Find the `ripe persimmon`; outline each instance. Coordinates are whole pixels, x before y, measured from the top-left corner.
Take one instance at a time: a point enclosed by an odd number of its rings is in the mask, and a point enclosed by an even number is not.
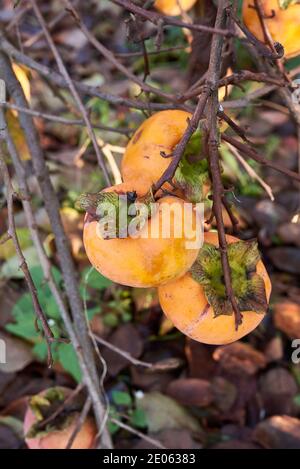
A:
[[[285,56],[289,58],[300,54],[300,5],[293,1],[289,2],[288,0],[260,0],[264,11],[264,21],[274,42],[278,42],[283,45],[285,52]],[[265,42],[264,34],[257,11],[253,7],[250,1],[243,1],[243,19],[245,24],[252,34],[254,34],[260,41]]]
[[[168,110],[155,113],[150,118],[146,119],[136,131],[127,146],[121,164],[121,171],[124,182],[130,182],[135,187],[138,183],[137,190],[142,186],[145,191],[149,190],[159,179],[168,167],[171,161],[170,155],[176,146],[180,141],[188,125],[188,119],[191,118],[191,114],[181,110]],[[198,156],[201,151],[201,136],[199,130],[192,137],[186,149],[184,158],[182,158],[178,169],[173,180],[179,191],[174,194],[184,198],[192,194],[190,201],[195,202],[200,200],[209,191],[207,165],[206,160],[193,161],[191,165],[186,157]],[[164,189],[172,189],[171,185],[165,184]],[[166,157],[162,156],[164,153]]]
[[[232,283],[235,295],[243,316],[242,324],[236,329],[232,307],[226,296],[219,251],[216,247],[218,246],[218,233],[204,233],[204,243],[199,252],[197,260],[190,271],[183,276],[158,288],[159,300],[162,308],[167,317],[171,319],[175,327],[194,340],[205,343],[218,345],[231,343],[239,339],[255,329],[262,320],[265,314],[271,291],[271,283],[265,267],[259,257],[256,243],[241,241],[232,236],[227,236],[229,261],[232,275]]]
[[[164,158],[161,154],[163,151],[168,156],[179,142],[188,125],[188,119],[191,118],[191,114],[181,110],[167,110],[158,112],[154,114],[143,122],[134,134],[127,146],[121,164],[121,173],[124,181],[134,182],[143,180],[146,190],[157,181],[168,167],[172,158]]]
[[[78,411],[70,410],[66,416],[67,405],[64,414],[59,415],[53,419],[48,418],[54,413],[58,406],[63,404],[65,400],[73,392],[69,389],[64,387],[54,387],[46,390],[30,398],[28,407],[26,411],[23,425],[25,438],[26,443],[29,449],[65,449],[76,426],[78,418],[80,414],[80,405]],[[91,417],[87,417],[76,436],[71,447],[73,449],[91,449],[95,441],[97,430],[94,421]]]
[[[162,13],[169,16],[175,16],[179,15],[183,12],[187,12],[189,10],[193,7],[197,0],[156,0],[154,4],[154,7]]]
[[[132,230],[128,237],[127,229],[115,223],[104,234],[101,228],[107,229],[111,221],[97,216],[96,211],[103,203],[111,202],[113,213],[115,204],[118,217],[122,208],[120,200],[115,200],[121,194],[130,207],[136,204],[135,198],[139,195],[133,185],[127,182],[107,189],[97,194],[92,195],[82,195],[80,206],[87,211],[84,227],[83,239],[86,252],[91,264],[103,275],[120,284],[136,287],[151,287],[164,283],[184,274],[191,266],[196,259],[200,243],[195,242],[200,238],[197,230],[201,230],[199,215],[193,207],[190,216],[191,223],[184,224],[187,216],[184,210],[184,200],[173,196],[165,196],[156,201],[155,210],[141,217],[141,224],[138,230],[133,234],[136,218],[134,218],[133,226],[129,226],[132,221],[127,215],[128,228]],[[168,217],[168,211],[170,211],[169,228],[167,236],[163,229]],[[147,200],[147,195],[136,200],[146,202],[144,207],[150,207]]]

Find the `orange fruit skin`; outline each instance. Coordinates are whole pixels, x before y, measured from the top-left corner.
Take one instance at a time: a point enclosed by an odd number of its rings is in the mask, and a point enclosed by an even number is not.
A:
[[[243,321],[236,331],[235,326],[234,315],[222,315],[214,318],[213,311],[211,307],[205,312],[207,301],[203,287],[194,280],[188,272],[184,276],[158,288],[159,300],[162,308],[167,317],[173,322],[174,326],[186,335],[197,341],[208,344],[220,345],[231,343],[241,338],[256,328],[262,320],[265,315],[252,312],[243,312]],[[267,299],[269,300],[271,291],[271,282],[262,261],[259,261],[256,268],[258,274],[264,279]],[[209,232],[204,234],[204,241],[218,246],[218,237],[217,233]],[[230,235],[226,236],[228,243],[233,243],[238,241],[238,239]]]
[[[102,274],[113,281],[120,284],[135,287],[150,287],[164,283],[184,274],[193,264],[200,248],[186,248],[186,241],[195,239],[195,235],[189,231],[180,237],[173,236],[177,218],[172,215],[170,223],[171,229],[171,237],[163,237],[160,230],[158,231],[159,237],[141,238],[147,227],[149,233],[156,227],[161,227],[163,213],[162,212],[163,203],[171,206],[175,201],[182,209],[184,202],[181,198],[167,196],[158,200],[159,207],[156,213],[147,221],[145,226],[137,237],[105,239],[101,238],[97,230],[97,221],[89,221],[87,216],[84,228],[83,239],[86,252],[91,264]],[[127,191],[131,183],[124,183],[113,187],[108,190],[115,191]],[[196,220],[197,214],[193,211],[193,224]]]
[[[181,14],[182,11],[186,11],[185,12],[189,10],[193,7],[197,0],[156,0],[154,4],[154,7],[162,13],[166,15],[172,16],[176,16]]]
[[[261,2],[266,16],[265,23],[269,30],[271,36],[274,41],[282,44],[285,50],[285,56],[289,58],[294,56],[300,54],[300,4],[291,5],[285,10],[281,9],[279,6],[278,0],[262,0]],[[264,42],[264,37],[263,33],[256,10],[248,6],[253,3],[249,0],[245,0],[243,3],[243,19],[245,24],[248,28],[260,41]],[[272,18],[268,18],[271,14],[273,9],[276,15]]]
[[[187,119],[191,118],[191,114],[187,112],[179,110],[167,110],[156,113],[142,123],[133,136],[127,146],[121,164],[121,173],[124,181],[143,184],[146,192],[160,178],[171,162],[171,158],[163,158],[160,153],[162,151],[169,155],[181,139],[188,124]]]
[[[65,449],[72,434],[76,426],[77,417],[79,416],[79,412],[74,414],[74,418],[70,423],[70,425],[62,430],[53,431],[42,437],[30,438],[25,438],[25,441],[29,449]],[[95,424],[92,418],[88,417],[79,431],[72,445],[71,449],[92,449],[97,432]],[[29,406],[25,414],[23,427],[25,436],[36,421],[36,417]],[[65,396],[69,395],[71,391],[66,388],[61,388],[65,391]],[[47,391],[43,391],[41,394],[42,395]]]

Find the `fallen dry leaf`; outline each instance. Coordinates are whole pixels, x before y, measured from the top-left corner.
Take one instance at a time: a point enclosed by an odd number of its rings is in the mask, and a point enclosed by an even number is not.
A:
[[[294,396],[298,393],[298,388],[295,380],[291,374],[284,368],[273,368],[262,375],[259,381],[259,390],[266,415],[282,414],[293,415],[293,411],[295,411],[295,405],[293,401]]]
[[[178,379],[171,382],[166,389],[166,393],[171,397],[181,404],[185,405],[203,407],[209,406],[213,400],[212,392],[210,383],[206,380],[191,378],[185,379]]]
[[[188,361],[189,371],[189,376],[192,378],[210,379],[214,373],[216,369],[216,364],[212,356],[213,347],[205,345],[188,338],[186,341],[185,353]]]
[[[300,338],[300,305],[296,303],[286,301],[286,302],[277,303],[274,307],[274,322],[276,327],[287,335],[291,338]]]
[[[260,352],[254,349],[251,345],[241,342],[236,342],[231,344],[223,346],[217,347],[213,354],[213,358],[220,363],[221,367],[228,371],[232,373],[252,375],[258,371],[266,366],[266,359],[264,355]]]
[[[193,415],[189,413],[186,409],[171,398],[158,392],[153,392],[146,394],[141,398],[137,399],[137,407],[143,409],[146,415],[149,432],[154,433],[167,429],[188,429],[194,432],[197,432],[201,430],[200,424]]]
[[[107,340],[114,345],[127,352],[131,354],[134,358],[138,358],[141,356],[143,349],[143,343],[139,333],[135,327],[131,324],[126,324],[120,326]],[[103,350],[103,356],[108,366],[108,372],[111,376],[115,376],[123,369],[130,365],[130,363],[126,358],[107,348]]]
[[[269,449],[300,449],[300,420],[286,415],[277,415],[269,418],[258,424],[254,432],[253,439],[263,447]]]
[[[231,408],[236,400],[237,394],[237,390],[236,386],[226,379],[217,375],[212,381],[211,388],[215,405],[223,412],[228,412]]]
[[[0,331],[0,340],[4,342],[5,346],[6,362],[4,363],[0,362],[0,371],[7,373],[13,373],[23,369],[30,363],[34,360],[31,350],[31,347],[26,344],[25,342],[2,331]]]

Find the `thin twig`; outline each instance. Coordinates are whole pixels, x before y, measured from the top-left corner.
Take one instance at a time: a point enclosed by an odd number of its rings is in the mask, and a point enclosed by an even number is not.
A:
[[[177,51],[186,51],[188,47],[188,45],[183,45],[181,46],[176,46],[165,48],[158,50],[147,50],[147,53],[149,56],[154,55],[158,55],[166,53],[169,53]],[[130,52],[114,53],[115,57],[120,58],[130,58],[139,57],[143,56],[143,51],[136,51],[134,52]]]
[[[146,441],[157,448],[162,449],[166,449],[166,447],[160,442],[148,436],[128,425],[119,420],[112,417],[110,417],[109,420],[116,425]]]
[[[230,143],[226,143],[231,152],[239,162],[244,168],[251,178],[257,181],[266,192],[270,199],[273,201],[275,200],[272,189],[256,172],[245,160],[240,154],[238,150],[232,145]]]
[[[48,324],[47,319],[42,309],[38,299],[37,292],[24,255],[21,248],[15,226],[13,200],[15,192],[13,188],[3,153],[1,147],[0,159],[0,167],[6,190],[8,221],[8,232],[13,242],[20,263],[20,267],[24,275],[31,297],[35,313],[42,326],[47,346],[48,358],[48,366],[52,367],[53,361],[51,350],[51,343],[55,340],[54,335]],[[1,146],[3,145],[2,134],[3,128],[2,126],[6,124],[1,117],[0,122],[1,133],[0,131]]]
[[[90,397],[88,397],[83,407],[81,412],[76,420],[76,424],[65,449],[71,449],[74,442],[77,436],[85,422],[91,408],[92,402],[92,401]]]
[[[47,28],[46,24],[38,6],[35,0],[30,0],[31,3],[36,16],[41,26],[47,41],[55,59],[58,67],[60,71],[67,83],[70,91],[82,115],[86,125],[88,133],[93,145],[97,158],[98,163],[103,173],[105,179],[108,185],[110,185],[110,177],[107,171],[103,156],[101,151],[97,143],[96,137],[86,110],[75,86],[64,64],[60,54]]]
[[[204,111],[210,92],[210,88],[207,86],[203,91],[198,101],[196,108],[180,141],[175,148],[172,153],[172,159],[168,167],[157,182],[153,185],[153,193],[157,192],[163,185],[166,182],[171,182],[174,175],[177,167],[184,153],[186,147],[189,141],[193,134],[197,129],[199,125],[200,120],[203,116]]]
[[[70,119],[51,114],[45,113],[40,111],[24,108],[11,103],[5,102],[7,103],[0,103],[0,106],[11,109],[28,114],[34,117],[59,123],[66,125],[70,125],[87,126],[83,120],[75,119]],[[96,129],[107,131],[120,134],[127,136],[135,130],[131,129],[126,129],[116,128],[95,123],[91,122],[92,127]]]
[[[65,288],[74,322],[75,334],[63,301],[60,302],[60,308],[68,333],[78,356],[84,380],[86,384],[93,401],[93,406],[98,428],[102,428],[103,424],[103,420],[106,412],[102,403],[99,391],[98,378],[86,323],[83,313],[82,304],[77,285],[76,272],[70,252],[67,238],[64,230],[59,212],[59,204],[50,179],[49,173],[39,141],[36,129],[31,116],[20,113],[19,115],[20,123],[25,135],[28,147],[31,153],[33,168],[38,181],[54,235],[60,264],[64,281]],[[14,74],[9,59],[2,53],[0,53],[0,76],[5,82],[11,97],[15,100],[16,104],[21,107],[28,108],[27,102],[22,89]],[[112,444],[108,432],[104,429],[101,440],[104,447],[111,448]],[[60,295],[55,298],[60,301]]]
[[[111,105],[118,106],[122,105],[131,108],[149,111],[172,109],[180,109],[190,111],[191,109],[189,106],[177,104],[178,103],[163,103],[143,102],[139,100],[120,97],[100,90],[98,86],[91,86],[74,80],[73,82],[76,88],[81,94],[101,99],[101,100],[109,102]],[[62,88],[69,88],[68,83],[62,74],[42,64],[37,62],[14,47],[0,32],[0,50],[9,56],[17,62],[26,66],[36,71],[42,75],[53,84]]]
[[[101,336],[94,334],[93,334],[96,341],[100,344],[108,348],[124,358],[134,365],[139,366],[141,366],[147,368],[152,368],[154,365],[151,363],[139,360],[134,357],[129,353],[127,351],[123,350],[102,338]]]
[[[91,44],[110,62],[130,80],[134,82],[140,86],[141,90],[147,92],[151,92],[166,99],[171,101],[174,100],[174,96],[164,92],[159,89],[148,84],[143,80],[139,78],[130,72],[130,70],[118,61],[112,52],[103,45],[88,29],[83,22],[78,13],[72,5],[69,0],[63,0],[67,6],[67,8],[72,15],[76,22],[76,23]]]
[[[114,3],[133,13],[138,15],[149,21],[157,26],[160,24],[174,26],[189,29],[193,31],[201,31],[212,34],[218,34],[225,37],[233,37],[237,35],[233,31],[220,29],[221,28],[213,28],[208,26],[197,24],[184,22],[174,17],[162,15],[156,12],[147,10],[143,8],[128,0],[110,0]]]
[[[273,169],[284,174],[293,179],[300,182],[300,174],[290,170],[279,164],[265,158],[261,155],[254,149],[249,146],[242,143],[234,138],[229,136],[225,134],[222,134],[221,137],[225,142],[229,143],[239,150],[243,154],[248,157],[256,161],[262,165]]]

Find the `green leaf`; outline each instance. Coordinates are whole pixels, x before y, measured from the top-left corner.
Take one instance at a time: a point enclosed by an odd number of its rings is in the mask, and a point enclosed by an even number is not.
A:
[[[45,361],[47,357],[47,346],[46,341],[42,341],[39,343],[35,344],[33,348],[32,349],[33,354],[37,357],[37,359],[41,361]]]
[[[128,407],[132,405],[132,399],[129,393],[121,391],[115,390],[113,391],[112,392],[112,396],[113,402],[117,405],[125,406]]]
[[[100,313],[101,312],[101,308],[98,304],[97,306],[90,308],[87,310],[87,316],[89,321],[91,321],[94,317],[96,315]]]
[[[88,266],[83,272],[82,276],[84,283],[88,286],[97,290],[101,290],[106,288],[112,285],[114,283],[113,282],[102,275],[96,270],[95,269],[91,270]]]
[[[145,413],[143,409],[139,408],[138,408],[133,411],[131,416],[130,418],[130,422],[132,426],[140,428],[146,428],[147,426],[147,418]]]
[[[107,313],[103,318],[103,323],[106,325],[110,327],[117,327],[119,323],[119,320],[116,314],[112,313]]]
[[[31,297],[29,293],[23,295],[19,301],[14,305],[12,312],[15,322],[6,325],[6,330],[7,330],[17,336],[34,342],[39,337],[39,333],[35,329],[35,317],[31,300]]]
[[[40,298],[40,302],[43,309],[48,317],[56,320],[60,319],[60,313],[59,308],[53,296],[51,296],[48,298],[47,298],[44,296],[42,300]]]
[[[81,382],[82,376],[78,361],[73,345],[70,343],[59,343],[57,347],[58,360],[66,371],[78,382]]]

